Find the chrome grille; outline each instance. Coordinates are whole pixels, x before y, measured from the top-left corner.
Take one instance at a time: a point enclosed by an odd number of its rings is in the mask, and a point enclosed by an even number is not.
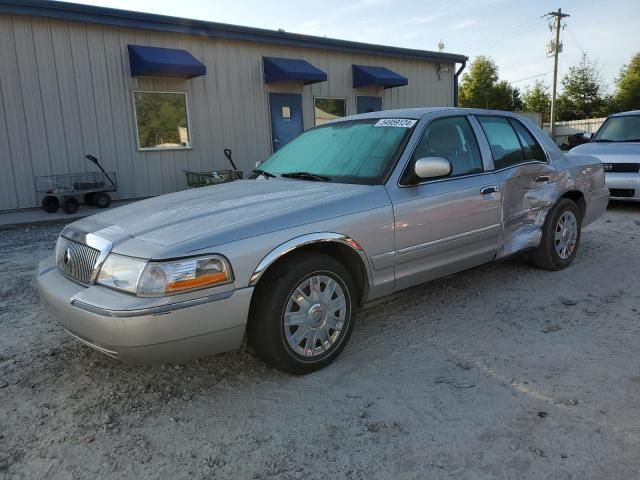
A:
[[[90,284],[92,279],[92,275],[97,263],[100,251],[83,244],[75,242],[63,237],[59,237],[56,247],[56,263],[59,270],[66,276],[82,284]]]

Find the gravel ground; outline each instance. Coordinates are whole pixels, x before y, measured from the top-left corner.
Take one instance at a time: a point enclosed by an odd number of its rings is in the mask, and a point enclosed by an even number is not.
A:
[[[487,266],[406,291],[361,312],[350,344],[335,364],[307,377],[294,377],[274,371],[243,350],[179,365],[144,367],[123,365],[78,343],[63,333],[40,305],[33,279],[35,263],[50,253],[61,226],[43,226],[0,231],[0,408],[0,478],[305,478],[367,479],[376,478],[623,479],[640,477],[640,300],[640,206],[613,205],[604,218],[584,231],[578,258],[570,268],[556,273],[537,270],[518,260]]]

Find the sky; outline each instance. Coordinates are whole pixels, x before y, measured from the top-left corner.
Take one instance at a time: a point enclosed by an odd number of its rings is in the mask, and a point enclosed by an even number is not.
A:
[[[566,25],[562,32],[563,51],[559,61],[559,79],[586,54],[589,61],[598,62],[605,85],[612,92],[620,69],[640,47],[640,0],[402,0],[315,0],[233,0],[71,0],[75,3],[88,4],[270,29],[282,29],[291,32],[386,45],[437,51],[440,39],[445,43],[445,51],[469,56],[471,60],[478,55],[491,56],[499,66],[499,77],[522,89],[539,79],[550,85],[553,77],[553,60],[546,56],[546,44],[552,37],[545,14],[559,8],[571,15],[563,21]]]

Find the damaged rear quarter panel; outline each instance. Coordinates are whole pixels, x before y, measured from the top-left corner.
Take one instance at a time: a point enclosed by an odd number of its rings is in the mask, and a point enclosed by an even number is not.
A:
[[[549,156],[549,164],[537,162],[523,165],[497,173],[500,181],[503,194],[503,234],[497,254],[496,259],[535,248],[539,245],[542,237],[542,229],[548,214],[562,197],[571,192],[579,192],[585,200],[585,210],[583,220],[584,227],[600,216],[607,201],[602,200],[604,185],[604,173],[601,162],[597,158],[585,155],[577,155],[567,156],[562,152],[547,138],[537,138]],[[549,176],[548,182],[535,182],[538,176]]]

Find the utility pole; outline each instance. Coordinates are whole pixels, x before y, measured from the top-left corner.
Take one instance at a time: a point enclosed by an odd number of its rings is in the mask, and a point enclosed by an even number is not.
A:
[[[550,23],[550,29],[555,29],[555,43],[553,44],[554,62],[553,80],[552,89],[550,120],[550,131],[551,137],[555,142],[555,109],[556,105],[557,83],[558,61],[558,56],[561,50],[560,38],[561,24],[562,19],[571,16],[562,12],[561,7],[555,12],[550,12],[546,15],[550,17],[555,17],[555,26]]]

